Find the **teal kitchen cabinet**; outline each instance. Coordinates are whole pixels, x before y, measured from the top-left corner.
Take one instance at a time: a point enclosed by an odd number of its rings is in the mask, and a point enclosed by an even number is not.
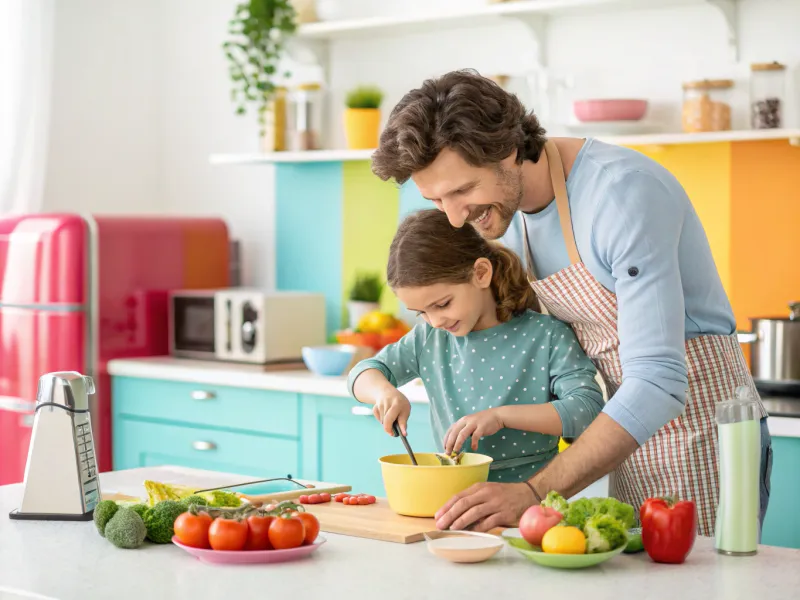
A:
[[[369,407],[344,398],[304,395],[300,397],[302,402],[302,471],[308,479],[351,485],[354,492],[385,496],[380,467],[378,459],[384,455],[405,453],[405,448],[399,438],[389,436],[375,419]],[[429,452],[436,451],[429,415],[430,409],[428,404],[414,403],[408,426],[408,440],[414,452]]]
[[[120,376],[113,376],[112,380],[113,466],[117,470],[144,466],[175,465],[261,477],[302,477],[300,457],[300,402],[298,394],[292,393]]]
[[[770,500],[762,532],[762,544],[786,547],[800,549],[800,512],[797,505],[800,500],[800,438],[773,436],[773,461]]]

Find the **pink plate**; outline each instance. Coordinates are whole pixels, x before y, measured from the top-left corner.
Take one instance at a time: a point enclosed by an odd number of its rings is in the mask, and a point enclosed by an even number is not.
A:
[[[207,549],[200,549],[184,545],[179,542],[176,535],[172,539],[174,544],[197,558],[202,562],[213,564],[225,564],[229,565],[240,564],[264,564],[286,562],[300,559],[309,555],[315,551],[326,541],[324,537],[318,536],[314,543],[287,550],[241,551],[218,551]]]

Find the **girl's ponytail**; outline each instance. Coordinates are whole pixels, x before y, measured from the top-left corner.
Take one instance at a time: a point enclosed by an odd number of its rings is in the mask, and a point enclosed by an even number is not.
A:
[[[510,250],[498,244],[493,244],[492,252],[490,258],[493,268],[491,288],[497,303],[497,315],[500,322],[505,322],[529,309],[540,311],[538,299],[528,281],[525,269],[517,255]]]

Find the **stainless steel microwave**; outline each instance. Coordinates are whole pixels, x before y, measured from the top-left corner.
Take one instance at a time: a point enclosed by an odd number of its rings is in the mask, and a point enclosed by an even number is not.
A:
[[[320,293],[268,291],[245,288],[229,288],[214,290],[177,290],[170,293],[169,310],[170,355],[181,357],[261,364],[300,360],[302,347],[323,345],[326,341],[325,297]]]

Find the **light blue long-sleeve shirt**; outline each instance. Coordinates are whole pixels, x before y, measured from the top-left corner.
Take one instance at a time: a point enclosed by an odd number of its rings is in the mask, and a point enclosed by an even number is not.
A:
[[[623,376],[622,384],[603,410],[642,444],[660,428],[683,412],[688,384],[684,341],[704,334],[731,335],[736,327],[733,312],[721,282],[703,227],[688,197],[676,178],[658,163],[631,149],[607,144],[589,138],[579,152],[566,181],[575,241],[582,260],[595,279],[618,297],[618,329]],[[525,219],[537,277],[542,279],[570,265],[555,203],[551,202],[543,211],[535,214],[518,213],[502,241],[524,259],[522,218]]]

